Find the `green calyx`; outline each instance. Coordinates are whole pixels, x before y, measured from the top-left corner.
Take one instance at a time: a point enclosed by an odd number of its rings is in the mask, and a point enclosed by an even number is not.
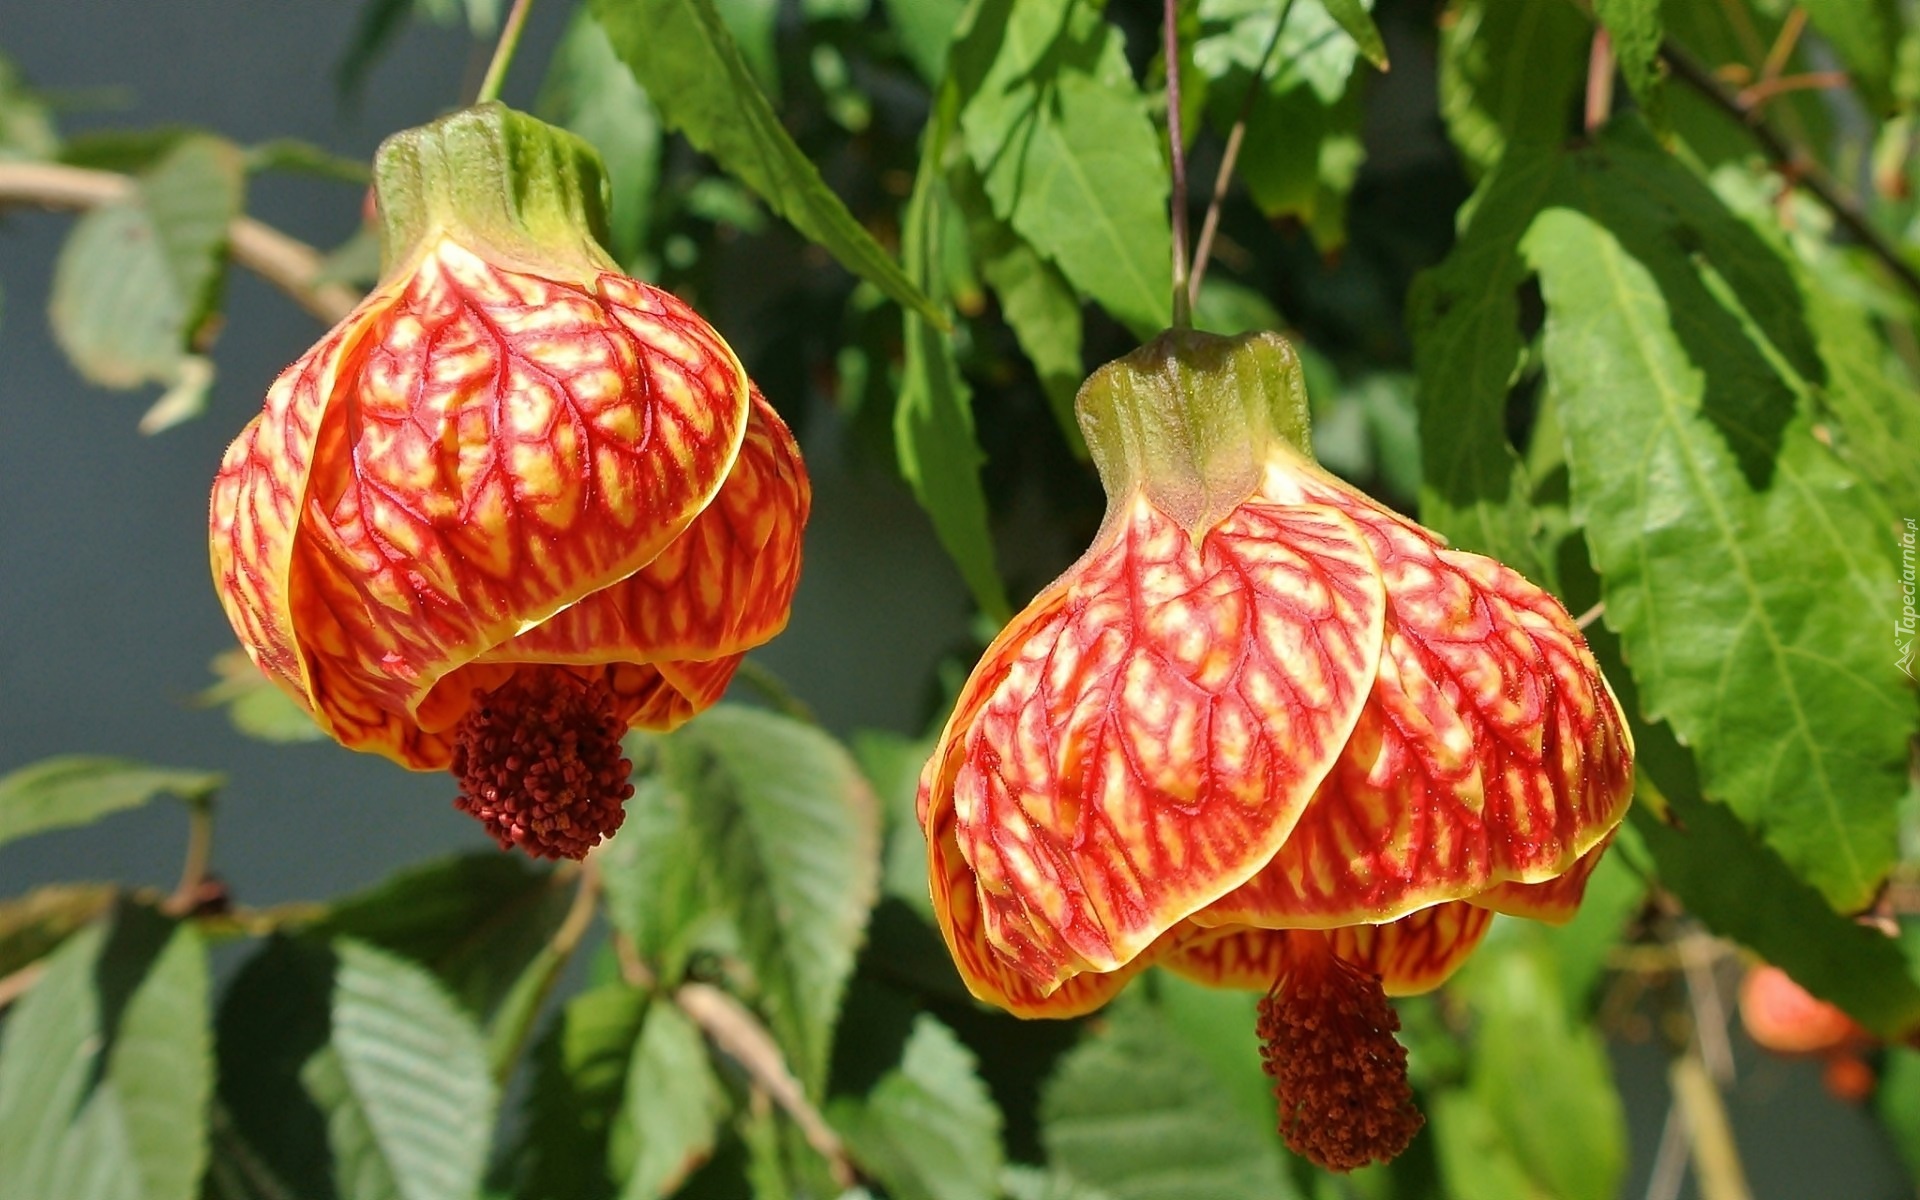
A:
[[[1298,355],[1285,339],[1269,331],[1227,338],[1188,329],[1166,331],[1137,350],[1094,371],[1076,397],[1076,415],[1112,505],[1138,490],[1197,539],[1256,491],[1267,463],[1279,452],[1311,460],[1308,404]]]
[[[375,155],[374,186],[382,224],[382,278],[404,271],[443,237],[505,267],[547,277],[584,281],[619,267],[603,247],[607,239],[608,186],[598,154],[579,137],[491,101],[388,137]]]

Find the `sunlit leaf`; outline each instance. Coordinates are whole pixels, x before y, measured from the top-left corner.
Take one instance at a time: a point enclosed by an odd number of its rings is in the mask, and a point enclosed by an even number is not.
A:
[[[119,891],[110,884],[55,884],[42,887],[19,897],[0,902],[0,979],[10,975],[52,951],[69,937],[108,910]]]
[[[197,704],[225,707],[234,728],[250,737],[273,743],[292,743],[320,740],[326,737],[307,712],[283,690],[273,684],[242,650],[234,648],[217,655],[210,664],[218,681],[195,697]]]
[[[334,1181],[342,1200],[465,1200],[477,1191],[491,1138],[496,1097],[478,1030],[422,967],[344,938],[335,943],[338,960],[333,983],[330,1042],[302,1066],[299,1078],[324,1112],[334,1160]]]
[[[556,882],[553,872],[522,859],[489,851],[441,859],[407,868],[381,884],[333,903],[314,931],[322,934],[348,936],[426,967],[476,1017],[485,1017],[500,1004],[520,973],[548,941],[571,902],[572,888]]]
[[[1676,741],[1669,726],[1643,721],[1634,680],[1620,664],[1617,639],[1606,629],[1595,626],[1589,639],[1630,717],[1636,748],[1637,803],[1629,811],[1634,831],[1652,859],[1660,884],[1709,927],[1780,967],[1816,996],[1845,1008],[1859,1023],[1888,1037],[1901,1037],[1920,1026],[1920,977],[1898,941],[1833,911],[1822,896],[1724,807],[1702,798],[1693,755]]]
[[[832,1114],[852,1153],[899,1200],[995,1200],[1003,1153],[1000,1139],[1001,1117],[985,1085],[976,1074],[974,1056],[935,1018],[924,1014],[916,1021],[898,1068],[888,1073],[863,1100],[841,1102]]]
[[[970,391],[956,364],[950,336],[917,313],[904,313],[905,362],[894,417],[895,446],[901,472],[934,523],[936,533],[963,576],[981,609],[998,623],[1012,616],[996,566],[985,495],[978,475],[983,456],[974,433]],[[915,186],[904,220],[903,241],[906,266],[914,280],[938,296],[946,296],[945,280],[937,275],[945,222],[957,220],[938,168],[949,122],[943,115],[931,124]]]
[[[1064,1059],[1042,1093],[1042,1139],[1052,1165],[1074,1179],[1098,1187],[1116,1200],[1214,1200],[1225,1195],[1250,1200],[1282,1200],[1296,1195],[1282,1168],[1281,1146],[1271,1127],[1255,1122],[1223,1092],[1205,1060],[1176,1036],[1151,1006],[1135,1001],[1112,1011],[1100,1033],[1090,1037]]]
[[[955,51],[956,73],[965,76],[960,122],[966,148],[997,214],[1068,278],[1142,339],[1165,327],[1171,314],[1166,168],[1145,97],[1133,80],[1119,32],[1087,7],[1060,0],[989,0],[978,7],[970,30]]]
[[[525,1128],[515,1173],[520,1183],[516,1193],[530,1200],[610,1200],[616,1189],[608,1167],[609,1135],[627,1089],[626,1079],[649,1003],[645,994],[621,985],[602,985],[576,995],[557,1013],[554,1024],[534,1050],[532,1080],[522,1114]]]
[[[206,1108],[212,1085],[208,1008],[208,974],[203,944],[192,926],[168,923],[147,910],[128,907],[69,939],[48,961],[45,973],[12,1015],[0,1036],[0,1196],[70,1200],[193,1200],[207,1160]]]
[[[623,263],[632,262],[645,242],[658,179],[662,140],[659,118],[650,99],[615,52],[605,32],[588,9],[576,9],[552,57],[535,109],[537,115],[583,137],[599,151],[611,192],[609,223],[615,257]]]
[[[1890,663],[1886,637],[1870,617],[1895,591],[1891,556],[1874,548],[1884,534],[1851,475],[1812,431],[1818,416],[1805,377],[1823,368],[1793,305],[1794,285],[1786,266],[1683,167],[1629,130],[1598,155],[1574,159],[1563,186],[1569,205],[1544,212],[1527,236],[1525,251],[1540,271],[1548,308],[1544,355],[1562,402],[1575,510],[1602,576],[1607,625],[1620,633],[1649,718],[1666,719],[1697,755],[1706,794],[1724,800],[1840,909],[1867,904],[1896,854],[1893,804],[1906,790],[1907,743],[1917,723],[1913,698]]]
[[[207,361],[192,354],[193,341],[215,297],[225,252],[228,225],[241,211],[244,187],[243,156],[237,147],[218,138],[197,134],[184,137],[139,179],[127,198],[97,208],[76,222],[57,263],[48,309],[57,340],[82,374],[101,385],[126,389],[154,381],[170,387],[195,386],[197,375],[208,375]]]
[[[0,777],[0,845],[43,831],[88,824],[110,814],[144,805],[160,795],[170,794],[189,801],[202,801],[223,786],[224,777],[214,773],[154,767],[120,758],[71,756],[43,760]]]
[[[878,891],[880,820],[877,802],[848,751],[819,728],[761,710],[721,704],[675,733],[646,742],[657,787],[672,795],[686,824],[676,836],[642,842],[644,853],[608,861],[609,883],[641,903],[654,892],[628,883],[611,884],[614,873],[669,871],[709,880],[711,887],[692,893],[713,907],[697,916],[726,923],[738,940],[733,948],[751,968],[755,1000],[799,1079],[816,1095],[824,1089],[828,1057],[841,998]]]
[[[626,1076],[624,1101],[611,1140],[617,1175],[623,1175],[622,1200],[649,1200],[673,1194],[692,1170],[712,1154],[721,1124],[732,1104],[714,1071],[701,1032],[669,1002],[649,1006]]]
[[[1477,1022],[1468,1086],[1537,1193],[1566,1200],[1609,1200],[1618,1195],[1627,1160],[1625,1112],[1613,1082],[1599,1033],[1572,1015],[1540,928],[1510,921],[1503,934],[1484,946],[1451,986],[1452,993],[1465,998]]]
[[[1663,85],[1664,68],[1659,56],[1665,33],[1660,0],[1596,0],[1595,15],[1609,35],[1617,64],[1644,116],[1656,128],[1662,127],[1666,119]]]
[[[945,319],[824,183],[815,167],[792,141],[757,84],[711,0],[593,0],[592,7],[615,49],[658,108],[663,120],[747,185],[807,238],[824,247],[851,271],[873,282],[896,301],[939,322]]]
[[[1472,168],[1487,171],[1513,143],[1559,143],[1575,126],[1575,108],[1584,85],[1592,26],[1570,5],[1532,0],[1451,0],[1441,27],[1439,95],[1441,111],[1455,145]]]

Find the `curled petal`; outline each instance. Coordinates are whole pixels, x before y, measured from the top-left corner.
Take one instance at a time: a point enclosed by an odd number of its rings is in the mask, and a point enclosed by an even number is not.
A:
[[[1268,487],[1303,503],[1336,504],[1364,530],[1385,578],[1388,603],[1378,676],[1346,748],[1278,856],[1247,884],[1195,916],[1204,925],[1323,928],[1385,921],[1442,901],[1471,897],[1506,883],[1540,883],[1564,874],[1612,833],[1631,798],[1631,741],[1622,714],[1578,630],[1558,602],[1506,567],[1483,557],[1442,549],[1430,534],[1305,469],[1269,477]]]
[[[1188,927],[1188,932],[1169,947],[1160,959],[1164,967],[1209,986],[1265,991],[1286,972],[1294,956],[1317,951],[1306,939],[1324,939],[1336,956],[1380,977],[1387,995],[1414,995],[1438,987],[1467,959],[1491,927],[1493,911],[1462,902],[1447,902],[1423,909],[1382,925],[1356,925],[1323,931]]]
[[[323,727],[348,746],[379,751],[415,767],[439,766],[437,740],[412,715],[442,676],[651,561],[711,500],[733,466],[749,415],[745,375],[724,341],[678,300],[646,285],[608,274],[586,287],[503,270],[444,240],[373,297],[274,384],[265,411],[230,448],[215,487],[212,520],[215,576],[235,627],[265,670],[306,701]]]
[[[1563,925],[1573,918],[1583,898],[1590,877],[1612,839],[1610,834],[1584,854],[1563,874],[1539,883],[1506,882],[1467,899],[1470,903],[1499,913],[1536,920],[1552,925]]]
[[[1115,508],[1094,547],[998,636],[969,680],[921,782],[920,815],[938,860],[948,823],[958,862],[936,863],[936,890],[971,891],[986,943],[1043,996],[1081,972],[1121,970],[1179,920],[1245,880],[1278,851],[1351,731],[1377,664],[1385,600],[1377,566],[1354,522],[1330,507],[1245,504],[1196,542],[1138,494]],[[960,935],[951,920],[942,925],[960,955]]]

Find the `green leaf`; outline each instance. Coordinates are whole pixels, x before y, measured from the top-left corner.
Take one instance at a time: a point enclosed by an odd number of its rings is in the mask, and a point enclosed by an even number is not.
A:
[[[885,847],[882,880],[883,894],[902,900],[931,925],[934,919],[929,889],[926,840],[917,816],[918,778],[934,746],[930,739],[914,739],[883,731],[863,730],[852,739],[853,754],[880,801],[884,815]]]
[[[1328,14],[1354,41],[1361,54],[1376,67],[1384,71],[1390,66],[1383,38],[1369,11],[1371,0],[1320,0]]]
[[[217,654],[210,665],[219,682],[194,696],[199,705],[225,707],[230,721],[236,730],[250,737],[273,743],[292,743],[322,740],[326,736],[306,711],[257,667],[243,650],[236,648]]]
[[[200,937],[190,925],[173,925],[147,910],[130,907],[76,935],[48,960],[45,973],[11,1016],[0,1039],[0,1196],[70,1200],[190,1200],[197,1196],[207,1153],[206,1110],[212,1087],[206,958]]]
[[[1605,627],[1590,628],[1589,642],[1629,717],[1636,747],[1636,804],[1628,811],[1633,830],[1652,860],[1662,886],[1712,929],[1783,969],[1816,996],[1843,1007],[1861,1024],[1889,1039],[1903,1037],[1920,1026],[1920,975],[1905,955],[1901,943],[1832,910],[1823,897],[1743,825],[1731,811],[1702,797],[1693,755],[1676,741],[1669,726],[1643,720],[1635,683],[1620,661],[1618,639]]]
[[[1267,1125],[1278,1123],[1273,1081],[1264,1071],[1256,1029],[1260,996],[1252,992],[1208,987],[1169,972],[1155,972],[1152,988],[1156,1004],[1168,1026],[1197,1057],[1205,1062],[1222,1095],[1231,1100],[1247,1122]]]
[[[611,192],[609,222],[614,256],[622,263],[631,263],[646,243],[650,213],[659,177],[662,137],[659,117],[651,100],[615,52],[604,30],[587,9],[576,9],[553,55],[535,109],[535,114],[586,139],[600,154]]]
[[[1216,131],[1226,137],[1243,115],[1246,121],[1239,172],[1256,204],[1268,218],[1295,217],[1305,222],[1323,253],[1332,253],[1345,243],[1345,205],[1364,155],[1360,134],[1364,80],[1356,70],[1357,46],[1327,5],[1310,0],[1293,4],[1275,42],[1278,6],[1254,0],[1203,0],[1198,9],[1202,29],[1193,46],[1194,69],[1208,79],[1207,118]],[[1345,7],[1371,27],[1364,5],[1352,0]],[[1248,87],[1256,88],[1248,105]],[[1272,45],[1271,60],[1262,58]]]
[[[1666,118],[1663,85],[1664,72],[1660,54],[1665,28],[1661,13],[1661,0],[1595,0],[1594,15],[1609,34],[1617,64],[1644,116],[1656,128],[1665,128]]]
[[[205,801],[225,783],[224,776],[215,773],[154,767],[124,759],[88,756],[69,756],[46,759],[0,777],[0,845],[45,831],[89,824],[112,813],[139,807],[166,793],[194,803]]]
[[[1920,1051],[1895,1046],[1889,1050],[1874,1104],[1882,1123],[1906,1166],[1911,1177],[1920,1182]]]
[[[554,871],[517,857],[486,851],[441,859],[407,868],[376,887],[337,901],[314,927],[316,934],[348,936],[427,967],[473,1016],[483,1019],[500,1005],[523,970],[545,946],[571,903],[571,888],[556,881]]]
[[[1051,1172],[1019,1165],[1010,1165],[1002,1171],[1001,1186],[1008,1200],[1111,1200],[1110,1194],[1058,1172]]]
[[[1112,1008],[1103,1030],[1069,1053],[1041,1092],[1041,1137],[1051,1165],[1077,1181],[1098,1187],[1117,1200],[1213,1200],[1227,1196],[1250,1200],[1292,1197],[1295,1193],[1284,1173],[1279,1143],[1270,1125],[1255,1122],[1224,1093],[1204,1060],[1171,1031],[1164,1018],[1138,999]]]
[[[1575,128],[1575,106],[1584,86],[1591,33],[1590,26],[1571,5],[1530,0],[1453,0],[1440,29],[1440,108],[1453,141],[1471,168],[1488,171],[1513,143],[1556,144]]]
[[[890,298],[940,324],[945,319],[821,180],[818,170],[795,145],[754,80],[738,48],[710,0],[593,0],[592,6],[614,48],[659,109],[661,118],[758,194],[801,233],[830,252],[850,270],[880,287]]]
[[[977,1076],[974,1056],[934,1017],[923,1014],[916,1020],[898,1068],[886,1074],[863,1101],[842,1101],[831,1114],[854,1158],[898,1200],[995,1200],[1002,1162],[1001,1117],[984,1082]]]
[[[752,970],[759,1005],[803,1085],[815,1096],[822,1094],[838,1007],[878,889],[880,834],[878,804],[849,753],[819,728],[765,711],[720,704],[672,735],[652,740],[660,786],[678,795],[694,836],[668,845],[713,882],[712,896],[738,933],[738,951]],[[619,868],[643,873],[668,864],[645,855]]]
[[[279,171],[302,174],[363,187],[372,183],[371,165],[362,160],[336,154],[322,147],[298,138],[282,137],[249,146],[245,152],[245,165],[248,172]]]
[[[602,985],[568,1000],[548,1034],[535,1049],[533,1080],[527,1096],[515,1194],[525,1200],[607,1200],[614,1195],[614,1182],[608,1170],[609,1135],[627,1089],[627,1074],[650,1002],[643,993],[621,985]]]
[[[1542,939],[1555,957],[1557,974],[1571,1012],[1582,1018],[1588,1012],[1590,1000],[1606,971],[1609,955],[1621,941],[1630,922],[1646,903],[1647,884],[1621,851],[1634,834],[1632,829],[1621,830],[1622,847],[1602,857],[1588,881],[1586,892],[1573,919],[1562,927],[1542,930]]]
[[[960,123],[966,148],[997,214],[1072,282],[1143,340],[1165,327],[1171,316],[1171,270],[1168,256],[1167,173],[1148,105],[1128,69],[1121,34],[1085,5],[1063,0],[988,0],[955,51],[956,74],[964,74]]]
[[[244,160],[238,147],[215,137],[193,133],[180,139],[152,168],[139,177],[129,197],[100,207],[78,220],[57,262],[48,308],[56,338],[83,376],[106,387],[131,388],[152,381],[172,386],[193,381],[182,372],[195,370],[190,345],[214,302],[224,257],[228,224],[243,210]]]
[[[119,888],[108,884],[55,884],[39,888],[23,896],[0,903],[0,979],[49,954],[65,940],[106,912],[118,895]]]
[[[424,969],[349,938],[334,942],[338,961],[333,980],[330,1042],[301,1068],[301,1081],[327,1116],[328,1139],[334,1154],[334,1180],[342,1200],[466,1200],[478,1190],[492,1133],[496,1098],[481,1039],[472,1022]]]
[[[0,161],[40,161],[54,158],[59,153],[59,138],[53,122],[51,109],[35,90],[30,87],[10,60],[0,55]]]
[[[1420,513],[1422,521],[1465,549],[1489,554],[1536,580],[1543,575],[1532,537],[1531,482],[1505,432],[1508,393],[1519,371],[1525,347],[1520,336],[1518,292],[1530,273],[1518,247],[1519,238],[1559,183],[1560,161],[1552,156],[1516,155],[1502,161],[1482,184],[1471,205],[1471,219],[1446,261],[1415,279],[1409,300],[1418,375],[1423,461]]]
[[[1083,332],[1080,299],[1064,275],[993,213],[975,173],[963,163],[950,172],[951,195],[965,215],[971,249],[999,302],[1000,313],[1033,366],[1057,423],[1075,456],[1085,460],[1087,452],[1074,412],[1074,398],[1086,374],[1082,352]]]
[[[995,622],[1005,623],[1012,612],[995,565],[986,500],[978,474],[983,456],[974,433],[970,391],[958,370],[949,336],[915,312],[903,313],[905,362],[894,417],[896,453],[902,474],[933,522],[937,536],[960,571],[980,608]],[[945,222],[951,219],[949,198],[938,168],[950,122],[944,111],[930,123],[915,188],[907,206],[902,235],[907,269],[916,282],[944,300],[947,283],[938,275]]]
[[[1568,207],[1551,208],[1536,221],[1523,247],[1540,271],[1548,308],[1544,355],[1562,403],[1574,505],[1603,581],[1607,625],[1620,633],[1649,718],[1669,721],[1680,740],[1695,747],[1706,794],[1725,801],[1839,909],[1868,903],[1897,852],[1893,804],[1906,790],[1907,743],[1917,722],[1913,699],[1888,661],[1885,632],[1871,618],[1896,593],[1891,556],[1874,548],[1885,536],[1853,477],[1813,433],[1818,415],[1806,376],[1821,370],[1785,263],[1732,216],[1703,184],[1630,127],[1594,154],[1573,160],[1565,184]]]
[[[966,0],[883,0],[889,26],[893,29],[902,53],[929,85],[938,84],[945,75],[948,50],[966,7]]]
[[[1877,266],[1830,242],[1832,219],[1811,204],[1793,211],[1786,230],[1776,208],[1772,173],[1755,167],[1726,165],[1713,173],[1713,189],[1756,235],[1766,239],[1788,259],[1825,377],[1807,380],[1834,424],[1822,427],[1837,453],[1887,500],[1887,521],[1920,512],[1920,389],[1880,332],[1887,317],[1898,322],[1898,301],[1889,302],[1875,295]]]
[[[1539,1194],[1566,1200],[1609,1200],[1618,1195],[1626,1166],[1626,1117],[1610,1074],[1603,1042],[1595,1030],[1571,1013],[1540,928],[1507,921],[1501,942],[1483,947],[1452,985],[1452,993],[1465,998],[1478,1020],[1470,1071],[1470,1087]]]
[[[1481,1097],[1464,1089],[1446,1089],[1426,1099],[1430,1132],[1448,1200],[1557,1200],[1530,1177],[1493,1113]]]
[[[689,1173],[713,1153],[720,1125],[732,1107],[729,1097],[716,1076],[701,1032],[670,1003],[656,1003],[649,1007],[626,1077],[624,1105],[616,1120],[612,1151],[616,1175],[624,1177],[622,1200],[653,1200],[676,1192]]]
[[[776,40],[779,5],[778,0],[714,0],[714,8],[738,47],[742,58],[748,65],[759,86],[776,98],[781,90]]]

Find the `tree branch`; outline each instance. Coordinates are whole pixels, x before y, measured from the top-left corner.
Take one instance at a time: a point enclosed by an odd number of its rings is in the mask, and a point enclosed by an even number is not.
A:
[[[1907,290],[1920,298],[1920,274],[1888,237],[1875,227],[1856,203],[1842,192],[1823,167],[1803,150],[1792,145],[1766,122],[1760,111],[1764,96],[1749,102],[1726,89],[1705,66],[1671,42],[1665,42],[1659,52],[1674,76],[1737,122],[1746,127],[1771,161],[1772,166],[1791,183],[1798,183],[1812,193],[1859,242],[1892,273]]]
[[[233,261],[260,276],[322,321],[332,325],[344,317],[361,299],[355,290],[345,284],[320,280],[325,260],[318,250],[252,218],[241,215],[228,228],[229,248]],[[123,174],[51,163],[0,163],[0,205],[29,204],[52,209],[88,209],[128,199],[136,186],[132,178]]]

